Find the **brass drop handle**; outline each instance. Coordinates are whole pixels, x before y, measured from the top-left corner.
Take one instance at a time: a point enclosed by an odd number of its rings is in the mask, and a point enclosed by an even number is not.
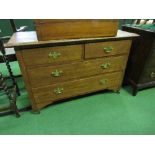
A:
[[[64,71],[58,70],[57,69],[50,74],[54,77],[60,77],[63,72]]]
[[[58,95],[58,94],[62,94],[62,93],[64,89],[60,87],[56,87],[58,88],[54,89],[54,93]]]
[[[51,58],[56,59],[60,57],[61,55],[61,53],[59,52],[57,52],[53,51],[55,52],[50,52],[49,55],[49,57],[53,57]]]
[[[150,76],[152,77],[150,78],[155,78],[155,72],[151,72]]]
[[[109,53],[112,52],[113,48],[114,47],[109,46],[108,47],[104,47],[103,49],[105,53]]]
[[[102,69],[106,69],[110,67],[111,63],[109,62],[105,63],[104,62],[101,66]]]
[[[101,79],[100,82],[103,86],[104,85],[108,83],[108,80],[106,79]]]

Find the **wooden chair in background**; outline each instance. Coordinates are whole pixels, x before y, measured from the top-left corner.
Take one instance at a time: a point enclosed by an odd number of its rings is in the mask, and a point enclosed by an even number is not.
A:
[[[17,94],[20,95],[20,93],[18,85],[15,79],[15,77],[13,73],[12,68],[11,68],[9,60],[6,54],[6,53],[3,42],[2,41],[1,39],[0,42],[0,48],[1,56],[3,61],[6,65],[9,75],[7,78],[12,80],[13,86],[16,86]]]
[[[3,76],[1,72],[0,73],[0,87],[3,92],[4,90],[4,92],[9,100],[9,106],[0,106],[0,115],[4,115],[4,113],[10,112],[10,110],[16,114],[16,117],[20,117],[20,116],[16,103],[16,98],[17,92],[16,88],[17,88],[15,84],[10,92],[10,90],[7,85],[6,81],[4,80],[6,80]]]
[[[9,106],[6,107],[1,103],[0,106],[0,115],[6,115],[4,114],[11,112],[9,111],[13,111],[16,115],[16,117],[19,117],[20,116],[16,105],[16,95],[20,95],[20,93],[18,85],[16,81],[10,65],[10,63],[7,57],[3,42],[4,41],[0,40],[0,51],[3,62],[5,63],[9,74],[9,76],[5,77],[3,76],[1,72],[0,71],[0,91],[5,91],[3,92],[7,95],[7,99],[8,98],[10,103]],[[5,81],[8,79],[10,79],[12,83],[11,86],[8,86],[7,82]],[[2,108],[1,105],[1,104],[2,104]],[[0,70],[1,71],[1,68]]]

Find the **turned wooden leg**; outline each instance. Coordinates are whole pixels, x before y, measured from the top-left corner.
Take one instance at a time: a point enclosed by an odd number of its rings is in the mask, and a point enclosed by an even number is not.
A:
[[[10,106],[10,107],[15,114],[18,119],[20,116],[18,109],[16,105],[16,103],[12,103]]]
[[[18,85],[13,74],[9,61],[6,55],[5,49],[3,44],[1,40],[0,43],[0,50],[2,54],[2,57],[5,63],[9,73],[11,79],[13,83],[13,86],[16,86],[16,91],[18,95],[19,96],[20,96],[20,92],[18,86]]]
[[[4,91],[6,94],[8,98],[10,103],[10,107],[11,111],[13,111],[16,115],[16,117],[19,117],[20,116],[18,110],[16,103],[16,86],[14,87],[13,92],[14,93],[10,93],[10,92],[6,84],[5,80],[2,75],[2,73],[0,73],[0,86]]]
[[[17,118],[21,117],[20,116],[16,103],[16,95],[17,89],[16,91],[16,87],[15,85],[13,92],[12,98],[10,102],[11,102],[11,106],[12,112],[13,110]]]
[[[14,86],[16,86],[16,91],[19,97],[20,95],[20,93],[19,88],[14,76],[10,65],[8,60],[6,56],[4,56],[5,58],[6,65],[10,75],[10,77],[12,81]]]

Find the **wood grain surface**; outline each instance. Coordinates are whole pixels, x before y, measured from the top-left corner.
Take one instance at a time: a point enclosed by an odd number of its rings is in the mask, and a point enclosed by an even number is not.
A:
[[[128,53],[131,46],[131,40],[122,40],[120,41],[114,41],[95,43],[86,44],[85,47],[85,58],[94,58],[108,56],[116,55],[126,53]],[[110,48],[108,47],[112,48],[111,52],[105,53],[107,52],[103,49],[105,48]]]
[[[118,27],[118,20],[110,20],[94,19],[84,20],[86,19],[81,20],[75,19],[77,20],[69,19],[63,19],[65,20],[58,19],[50,20],[46,20],[42,19],[44,20],[34,20],[38,38],[38,40],[44,41],[44,40],[63,39],[79,38],[96,37],[104,37],[116,36]]]
[[[25,63],[25,65],[30,66],[38,65],[53,64],[58,64],[72,61],[81,60],[82,56],[82,54],[84,51],[84,45],[69,45],[71,46],[66,46],[50,47],[40,48],[30,49],[26,49],[22,51],[23,58]],[[61,54],[58,58],[55,59],[51,56],[50,58],[49,54],[51,54],[55,52]]]
[[[125,67],[127,58],[127,54],[122,56],[103,58],[105,59],[101,58],[87,61],[70,63],[68,64],[64,64],[53,66],[53,65],[41,67],[34,67],[27,70],[30,81],[32,87],[37,87],[49,85],[56,83],[73,80],[82,78],[92,76],[99,74],[110,72],[123,70]],[[56,70],[63,73],[60,73],[60,76],[56,77],[55,78],[52,74],[52,72],[55,72]],[[107,65],[107,68],[103,68],[106,67]],[[103,66],[103,67],[100,66],[104,65]]]
[[[87,93],[93,92],[106,89],[112,90],[114,86],[114,88],[119,86],[120,85],[120,81],[122,74],[122,72],[118,72],[114,73],[104,74],[97,76],[95,76],[78,80],[70,81],[68,82],[64,82],[48,86],[44,87],[37,88],[33,88],[34,97],[37,103],[40,104],[49,104],[53,102],[54,101],[66,98],[84,94]],[[55,95],[54,90],[58,88],[63,88],[63,90],[61,94],[56,94]],[[102,85],[101,80],[107,80],[107,83],[103,84]]]
[[[4,45],[7,47],[14,47],[16,52],[17,57],[29,96],[30,96],[33,111],[39,110],[55,101],[67,98],[90,93],[106,89],[117,91],[120,89],[122,82],[130,48],[131,43],[133,37],[137,37],[138,35],[132,33],[128,33],[123,31],[119,31],[116,37],[87,38],[58,40],[38,41],[35,32],[29,32],[15,33],[11,38],[8,44]],[[105,53],[104,48],[113,46],[111,52]],[[58,58],[53,58],[53,53],[59,54]]]

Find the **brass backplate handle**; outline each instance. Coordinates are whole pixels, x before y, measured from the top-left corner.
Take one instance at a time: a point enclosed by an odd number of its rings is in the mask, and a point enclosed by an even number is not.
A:
[[[50,74],[54,77],[60,77],[62,75],[63,71],[61,70],[57,70],[57,69]]]
[[[109,53],[112,52],[113,48],[114,47],[109,46],[108,47],[104,47],[103,49],[105,53]]]
[[[60,87],[56,87],[58,88],[54,89],[54,93],[57,94],[62,94],[62,93],[64,89]]]
[[[104,85],[108,83],[108,80],[106,79],[101,79],[100,82],[103,86]]]
[[[152,77],[150,78],[155,78],[155,72],[151,72],[150,76]]]
[[[109,62],[105,63],[104,62],[101,66],[102,69],[106,69],[110,67],[111,63]]]
[[[61,53],[59,52],[57,52],[53,51],[55,52],[50,52],[49,55],[49,57],[53,57],[51,58],[56,59],[60,57],[61,55]]]

